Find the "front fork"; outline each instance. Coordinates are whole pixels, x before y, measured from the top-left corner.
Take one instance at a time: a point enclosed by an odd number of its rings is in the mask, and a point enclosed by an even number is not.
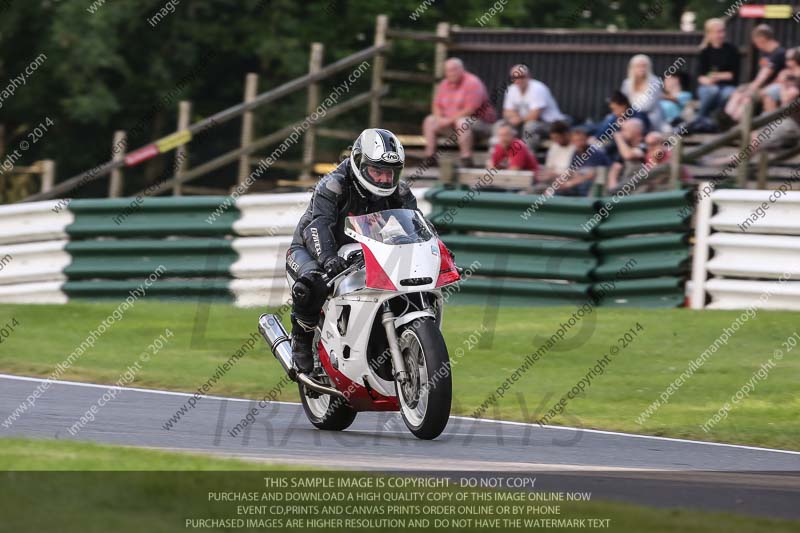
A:
[[[405,384],[408,380],[408,373],[405,366],[405,362],[400,351],[399,343],[395,327],[395,317],[390,307],[388,300],[383,303],[382,322],[385,329],[388,343],[395,373],[395,379],[400,385]]]

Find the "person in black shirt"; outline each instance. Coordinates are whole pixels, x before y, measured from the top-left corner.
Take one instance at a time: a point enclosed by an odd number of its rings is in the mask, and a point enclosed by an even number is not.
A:
[[[730,98],[725,107],[725,112],[732,118],[737,121],[741,119],[745,102],[758,94],[759,90],[773,81],[777,75],[785,66],[785,50],[775,38],[773,31],[770,26],[761,23],[752,32],[751,37],[753,44],[759,51],[759,70],[755,78],[748,84],[738,89]]]
[[[725,41],[725,22],[717,17],[706,20],[704,46],[699,56],[697,76],[698,86],[697,92],[700,103],[697,116],[704,117],[710,117],[715,110],[722,107],[735,90],[739,80],[740,57],[737,48],[730,43]]]
[[[763,111],[766,113],[774,111],[780,106],[787,104],[796,97],[796,89],[794,81],[800,78],[800,48],[791,48],[786,51],[785,58],[785,67],[777,76],[773,82],[760,91],[760,95],[763,107]]]

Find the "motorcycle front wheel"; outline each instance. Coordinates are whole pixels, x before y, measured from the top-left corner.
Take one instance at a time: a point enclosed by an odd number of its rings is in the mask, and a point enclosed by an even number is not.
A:
[[[443,336],[433,320],[425,318],[406,325],[399,336],[400,349],[404,360],[409,379],[405,384],[396,383],[396,389],[400,404],[402,417],[408,429],[418,438],[429,440],[438,437],[446,427],[450,413],[452,397],[452,384],[449,357]]]

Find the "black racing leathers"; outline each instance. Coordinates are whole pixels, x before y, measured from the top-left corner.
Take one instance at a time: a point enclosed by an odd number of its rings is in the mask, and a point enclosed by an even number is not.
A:
[[[354,241],[345,235],[344,230],[346,216],[365,214],[395,208],[417,209],[416,199],[407,185],[401,181],[393,194],[387,197],[379,197],[368,194],[364,198],[355,188],[355,178],[350,175],[350,162],[347,158],[333,171],[322,178],[316,187],[309,206],[301,218],[295,231],[291,247],[303,246],[320,265],[324,265],[326,260],[337,254],[339,247]]]
[[[346,159],[333,171],[322,178],[315,188],[310,204],[297,225],[287,256],[287,272],[296,283],[301,278],[309,287],[306,293],[311,295],[307,298],[293,298],[293,312],[306,322],[316,321],[326,296],[319,293],[325,289],[320,278],[326,260],[336,255],[343,244],[355,242],[344,234],[344,225],[347,216],[371,213],[388,209],[417,209],[416,200],[408,185],[401,181],[393,194],[386,197],[378,197],[367,193],[363,195],[356,189],[355,178],[351,173],[350,160]]]

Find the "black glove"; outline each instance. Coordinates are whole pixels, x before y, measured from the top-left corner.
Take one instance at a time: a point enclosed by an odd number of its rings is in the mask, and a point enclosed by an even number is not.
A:
[[[338,256],[333,256],[326,260],[323,266],[329,279],[333,278],[339,274],[347,268],[347,262],[342,258]]]

